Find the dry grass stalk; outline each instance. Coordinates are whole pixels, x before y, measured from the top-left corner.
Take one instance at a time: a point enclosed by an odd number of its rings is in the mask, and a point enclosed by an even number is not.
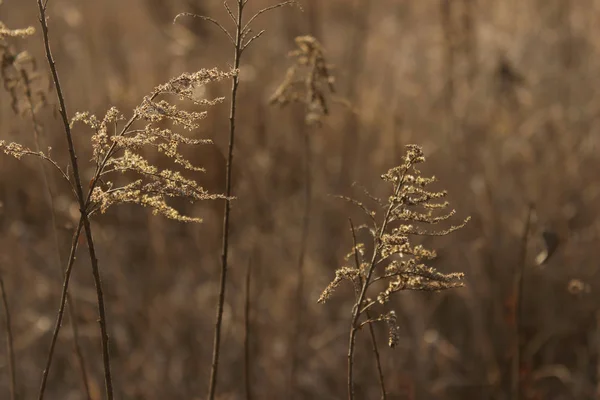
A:
[[[229,120],[229,141],[227,154],[225,192],[225,206],[223,220],[223,230],[221,256],[221,265],[219,291],[219,297],[216,309],[216,315],[212,362],[210,375],[208,399],[213,400],[215,396],[219,363],[222,321],[228,266],[230,217],[231,208],[233,159],[236,129],[237,94],[239,84],[239,77],[236,73],[232,80]],[[187,16],[198,18],[211,23],[218,27],[226,36],[233,46],[233,68],[238,71],[242,55],[249,46],[266,31],[262,30],[253,35],[252,26],[256,18],[265,13],[287,5],[297,5],[296,0],[286,1],[261,9],[244,23],[244,10],[249,0],[237,0],[235,14],[226,0],[223,4],[234,25],[235,33],[233,34],[220,22],[210,17],[187,13],[183,13],[176,16],[175,21],[180,17]]]
[[[101,120],[88,113],[79,113],[69,122],[64,97],[50,49],[46,19],[46,3],[38,2],[38,6],[47,59],[51,69],[70,156],[73,179],[51,157],[50,152],[33,151],[19,144],[0,141],[0,148],[6,153],[17,158],[27,155],[32,155],[49,162],[70,185],[80,206],[81,216],[79,226],[74,235],[54,331],[38,397],[43,400],[48,376],[68,294],[68,285],[81,228],[85,230],[97,294],[107,398],[113,399],[113,390],[108,343],[108,331],[104,306],[104,299],[89,217],[96,211],[104,212],[112,205],[122,203],[133,203],[152,208],[153,213],[184,222],[200,222],[201,219],[182,215],[167,204],[167,198],[180,197],[193,201],[224,198],[207,192],[193,180],[185,177],[178,171],[158,168],[149,163],[139,152],[142,147],[152,148],[164,154],[183,170],[194,171],[202,170],[184,157],[178,149],[181,145],[196,145],[208,143],[204,140],[189,139],[168,129],[158,129],[155,124],[162,121],[167,121],[190,130],[195,129],[199,120],[205,117],[205,112],[191,112],[185,111],[165,100],[158,101],[159,97],[175,96],[182,100],[188,100],[198,105],[210,106],[222,102],[222,98],[211,100],[197,99],[194,90],[199,86],[236,76],[238,71],[201,70],[192,74],[184,74],[156,88],[135,110],[131,119],[119,130],[117,125],[123,118],[116,108],[111,108]],[[82,122],[93,128],[92,145],[96,168],[88,187],[88,191],[85,195],[71,132],[74,122]],[[140,177],[132,182],[118,184],[108,180],[111,176],[136,173]],[[146,125],[138,129],[131,129],[136,121],[146,121]]]
[[[251,282],[252,260],[250,257],[248,264],[246,273],[245,286],[244,318],[244,368],[245,392],[246,400],[252,400],[251,379],[250,373],[251,367],[250,340],[251,318],[250,310],[251,312]]]
[[[17,400],[16,374],[15,356],[14,354],[13,337],[11,319],[10,310],[9,306],[3,278],[0,275],[0,288],[5,318],[5,322],[6,342],[8,358],[8,365],[10,380],[10,392],[11,400]]]
[[[368,324],[372,347],[375,359],[381,391],[381,396],[382,400],[387,400],[387,393],[385,387],[385,381],[380,359],[379,351],[375,334],[374,329],[372,324]],[[356,236],[356,232],[353,224],[351,218],[349,221],[352,234],[353,243],[353,247],[352,251],[354,255],[355,268],[360,268],[361,263],[358,244]],[[370,311],[366,310],[365,312],[367,320],[371,320],[372,319]]]
[[[440,236],[447,235],[463,227],[468,220],[444,230],[432,230],[421,228],[418,224],[434,225],[447,220],[455,214],[454,209],[436,217],[434,212],[443,210],[449,206],[448,202],[438,202],[446,196],[446,191],[436,192],[425,189],[436,179],[423,177],[416,166],[425,161],[422,149],[415,145],[409,145],[402,164],[389,170],[381,179],[391,185],[391,194],[386,201],[370,196],[379,205],[380,211],[371,211],[361,203],[348,197],[344,199],[360,206],[370,221],[365,227],[374,243],[370,261],[361,263],[357,266],[343,266],[337,269],[335,278],[323,292],[318,302],[323,303],[329,299],[342,281],[350,281],[355,288],[355,300],[351,314],[351,322],[348,352],[348,395],[350,400],[354,399],[354,384],[353,369],[356,333],[365,325],[381,321],[388,325],[390,347],[395,347],[399,341],[395,310],[383,310],[376,316],[360,321],[361,317],[378,305],[387,307],[392,294],[405,290],[438,291],[462,286],[463,273],[442,273],[424,263],[437,257],[435,251],[411,243],[412,238],[418,236]],[[374,298],[368,297],[368,289],[378,281],[387,282],[387,288],[374,295]],[[366,251],[366,245],[358,243],[346,259],[351,257],[358,251],[362,258]]]
[[[298,49],[289,53],[290,57],[294,58],[294,63],[288,68],[285,79],[274,92],[269,102],[283,107],[292,103],[299,103],[305,105],[305,124],[310,127],[318,127],[322,124],[324,117],[329,114],[328,99],[329,94],[334,92],[334,78],[326,61],[323,48],[319,42],[313,36],[300,36],[295,38]],[[300,333],[302,327],[304,290],[304,262],[307,246],[310,223],[312,189],[311,180],[311,136],[313,132],[302,128],[304,151],[304,209],[302,223],[297,272],[296,302],[298,310],[295,314],[295,326],[290,342],[290,346],[292,350],[289,392],[292,397],[296,390],[299,353]]]
[[[295,39],[298,49],[293,51],[288,55],[294,58],[294,64],[288,68],[285,78],[271,97],[270,102],[283,106],[295,102],[303,103],[306,107],[305,120],[308,125],[317,125],[321,124],[323,117],[329,114],[329,109],[327,97],[335,92],[334,83],[335,79],[331,73],[331,67],[327,64],[323,48],[316,38],[309,36],[300,36]]]
[[[37,118],[37,111],[47,104],[46,93],[42,85],[42,75],[38,72],[36,61],[27,51],[16,52],[5,39],[0,39],[0,48],[2,59],[0,72],[5,88],[9,93],[12,99],[11,106],[14,113],[20,115],[26,114],[31,119],[34,136],[36,154],[41,152],[41,132],[42,128]],[[75,305],[71,296],[67,292],[67,300],[71,330],[73,335],[74,349],[82,377],[83,388],[87,400],[91,400],[87,371],[80,343],[76,317]],[[60,251],[57,220],[54,201],[54,195],[50,183],[50,178],[44,160],[40,158],[39,162],[44,184],[49,209],[52,220],[52,226],[57,265],[62,277],[62,267],[63,263]],[[33,31],[32,27],[29,31]]]

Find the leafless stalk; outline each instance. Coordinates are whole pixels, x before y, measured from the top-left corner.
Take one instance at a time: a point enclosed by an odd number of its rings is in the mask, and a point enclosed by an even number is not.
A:
[[[298,261],[296,273],[297,277],[296,298],[297,311],[295,313],[295,326],[291,341],[292,353],[290,380],[290,396],[293,398],[297,384],[297,372],[299,361],[298,344],[303,342],[300,339],[300,333],[302,329],[303,319],[303,307],[305,279],[304,267],[310,224],[312,187],[311,182],[311,159],[310,132],[303,128],[304,146],[304,211],[302,221],[302,228],[299,249]]]
[[[515,272],[514,288],[516,313],[515,328],[514,338],[515,342],[514,356],[512,362],[512,394],[511,399],[518,400],[522,397],[521,375],[522,357],[524,346],[522,334],[523,316],[524,273],[527,261],[527,249],[531,227],[534,205],[529,205],[521,239],[521,249],[519,263]]]
[[[78,226],[73,235],[70,253],[68,259],[68,264],[64,275],[64,279],[59,308],[56,320],[44,370],[43,369],[42,380],[38,396],[38,400],[42,400],[45,394],[45,390],[49,373],[53,358],[54,352],[63,318],[65,307],[67,301],[68,289],[71,274],[75,259],[79,239],[83,225],[82,219],[80,219]]]
[[[2,300],[5,316],[5,329],[7,337],[7,349],[9,365],[10,385],[10,390],[11,400],[17,400],[16,376],[15,361],[12,330],[10,312],[7,295],[5,289],[3,278],[0,275],[0,289],[2,293]]]
[[[83,388],[87,399],[91,400],[91,397],[87,372],[82,350],[80,345],[78,328],[76,317],[75,305],[69,292],[67,292],[67,301],[70,324],[73,336],[74,349],[82,377]],[[43,177],[47,200],[52,222],[52,227],[57,263],[61,276],[63,275],[61,266],[63,265],[60,249],[56,214],[54,202],[54,195],[51,188],[49,175],[46,169],[42,159],[40,159],[40,167]],[[29,76],[25,69],[21,69],[21,75],[33,128],[35,147],[36,151],[41,154],[41,149],[40,126],[37,119],[34,101]]]
[[[245,285],[245,296],[244,319],[245,323],[244,336],[244,365],[245,387],[246,400],[251,400],[252,396],[250,380],[250,367],[251,363],[250,356],[250,309],[251,303],[250,299],[251,295],[250,291],[252,264],[252,260],[250,257],[247,267]]]
[[[97,258],[93,240],[91,225],[86,207],[86,199],[84,194],[80,176],[78,161],[73,141],[63,93],[58,74],[52,54],[50,46],[46,13],[47,1],[42,4],[42,0],[37,0],[39,14],[43,37],[46,56],[52,75],[60,108],[59,110],[64,128],[70,159],[70,164],[73,171],[74,182],[80,209],[81,217],[85,231],[94,280],[96,288],[101,336],[105,380],[107,399],[113,400],[113,388],[110,364],[109,342],[104,301],[104,297]],[[44,393],[45,381],[47,378],[47,371],[45,374],[44,383],[40,391],[39,400],[43,399]]]
[[[226,197],[223,221],[223,230],[221,256],[221,266],[219,290],[219,296],[216,315],[212,361],[209,387],[208,400],[214,400],[216,391],[221,335],[222,318],[225,299],[225,293],[227,277],[228,260],[229,240],[230,211],[231,209],[230,200],[232,193],[232,183],[233,153],[235,137],[235,124],[237,93],[239,82],[239,75],[235,75],[232,80],[229,120],[229,139],[226,170],[226,188],[225,193]],[[236,71],[239,68],[242,49],[242,20],[244,5],[243,0],[238,0],[238,5],[237,9],[233,67]]]
[[[372,347],[375,358],[381,392],[381,396],[382,400],[386,400],[387,396],[385,386],[385,382],[383,372],[381,365],[378,347],[373,326],[370,322],[368,325],[371,339]],[[356,237],[356,232],[353,223],[351,219],[349,219],[350,226],[352,234],[353,242],[353,248],[355,265],[357,269],[360,269],[361,262],[360,262],[358,245]],[[372,318],[369,311],[366,309],[366,314],[367,320],[371,320]]]
[[[231,94],[229,114],[229,140],[227,154],[225,192],[225,204],[223,220],[221,259],[221,267],[219,285],[219,294],[216,312],[210,380],[209,385],[208,400],[214,400],[217,382],[219,362],[222,324],[222,317],[225,300],[228,267],[229,235],[232,188],[233,154],[235,144],[237,95],[239,83],[239,75],[235,74],[232,78]],[[238,71],[240,64],[241,56],[251,43],[265,31],[260,32],[247,40],[247,36],[251,33],[251,25],[257,17],[269,11],[286,5],[297,4],[295,0],[280,3],[260,10],[245,23],[243,21],[244,10],[248,0],[237,0],[237,9],[235,14],[225,0],[224,5],[228,15],[234,21],[235,34],[233,35],[219,22],[212,18],[193,14],[180,14],[175,18],[187,15],[210,22],[219,27],[233,44],[233,70]]]

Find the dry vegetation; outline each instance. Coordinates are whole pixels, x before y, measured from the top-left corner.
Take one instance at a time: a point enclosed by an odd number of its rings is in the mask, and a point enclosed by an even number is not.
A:
[[[600,397],[600,326],[598,268],[600,181],[600,49],[597,1],[530,0],[499,2],[484,0],[390,1],[302,0],[299,7],[277,7],[269,0],[222,1],[164,0],[101,1],[48,0],[46,30],[34,0],[0,0],[0,151],[0,188],[0,243],[1,339],[8,344],[0,354],[0,399],[207,399],[340,399],[592,399]],[[458,212],[443,210],[450,202]]]

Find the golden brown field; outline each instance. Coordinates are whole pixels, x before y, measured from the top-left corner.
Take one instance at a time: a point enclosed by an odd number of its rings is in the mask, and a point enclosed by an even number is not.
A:
[[[231,16],[220,0],[48,0],[46,23],[66,111],[64,116],[47,56],[37,0],[0,0],[0,54],[2,58],[0,98],[0,277],[3,287],[0,369],[0,399],[357,399],[419,400],[507,399],[514,400],[595,399],[600,395],[600,164],[600,4],[598,0],[395,0],[303,0],[261,13],[276,0],[228,0]],[[433,216],[408,213],[412,204],[435,208],[412,164],[420,152],[409,144],[421,146],[427,161],[419,166],[424,177],[437,176],[431,193],[448,189],[447,199],[457,214],[435,226]],[[314,72],[299,83],[299,98],[282,107],[272,103],[296,58],[306,63],[297,73]],[[63,278],[70,258],[73,262],[65,311],[44,390],[40,389],[63,292]],[[361,293],[361,285],[382,274],[387,262],[399,280]],[[362,229],[369,217],[339,194],[378,209],[376,230]],[[219,352],[214,355],[215,321],[223,282],[225,286]],[[81,115],[70,131],[79,169],[74,171],[64,123],[86,111],[97,116]],[[258,12],[251,32],[235,33],[238,4],[244,4],[242,24]],[[338,277],[355,283],[342,282],[325,304],[316,303],[338,270]],[[349,333],[357,331],[351,359],[354,394],[348,394]],[[216,20],[236,39],[252,44],[239,54]],[[113,105],[124,115],[120,118],[101,120]],[[227,276],[223,280],[223,238],[227,238]],[[40,150],[57,162],[55,166],[36,156]],[[98,310],[99,276],[105,310]],[[97,169],[106,155],[106,179]],[[316,53],[291,54],[299,46]],[[213,17],[204,21],[179,12]],[[446,232],[471,217],[462,229]],[[111,370],[109,390],[106,386],[108,362]],[[229,118],[235,98],[234,126]],[[36,32],[13,32],[32,26]],[[378,297],[387,288],[395,295]],[[432,261],[426,247],[438,253]],[[218,355],[218,376],[212,363]]]

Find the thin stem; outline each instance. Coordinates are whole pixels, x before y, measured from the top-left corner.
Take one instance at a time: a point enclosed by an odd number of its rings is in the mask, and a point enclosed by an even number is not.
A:
[[[0,275],[0,289],[2,293],[2,301],[5,314],[5,329],[7,337],[7,343],[6,343],[9,362],[10,390],[11,400],[17,400],[16,377],[16,373],[13,340],[11,320],[10,312],[6,293],[3,279]]]
[[[255,19],[262,14],[283,6],[287,5],[298,4],[296,0],[291,0],[287,1],[284,1],[280,3],[270,6],[264,8],[260,10],[248,20],[248,21],[244,26],[242,30],[242,36],[246,35]],[[242,2],[238,1],[242,7],[246,2],[247,0]]]
[[[250,292],[252,261],[250,257],[247,267],[245,285],[245,301],[244,314],[245,318],[244,341],[244,366],[245,388],[246,400],[251,400],[252,396],[250,380],[250,326]]]
[[[386,400],[387,397],[383,372],[381,365],[378,347],[375,335],[374,330],[371,323],[368,323],[372,346],[373,352],[375,357],[376,365],[378,371],[378,375],[381,391],[381,396],[382,400]],[[355,265],[358,271],[360,269],[360,264],[361,266],[358,250],[356,235],[355,229],[351,219],[349,221],[351,229],[353,240],[354,251]],[[367,308],[365,311],[368,321],[372,320],[370,313]]]
[[[348,396],[349,400],[354,400],[353,362],[356,334],[359,328],[357,323],[360,316],[362,314],[360,308],[366,296],[366,292],[375,268],[381,244],[381,240],[389,221],[393,207],[393,203],[390,203],[387,210],[380,228],[374,240],[374,245],[373,254],[367,271],[367,275],[363,281],[362,288],[353,309],[349,340],[348,352],[347,356],[348,360],[347,374],[348,386]],[[394,197],[397,197],[403,185],[404,177],[403,175],[394,191]]]
[[[521,250],[519,262],[515,275],[515,289],[514,293],[515,297],[516,316],[515,327],[515,351],[512,364],[512,394],[511,399],[518,400],[522,397],[521,378],[520,374],[521,372],[523,347],[522,339],[523,309],[524,275],[524,270],[526,265],[527,249],[533,211],[533,205],[529,205],[521,239]]]
[[[220,351],[222,318],[225,299],[228,263],[229,237],[230,214],[231,206],[233,160],[233,154],[235,135],[235,122],[237,93],[239,82],[239,77],[237,73],[232,79],[231,97],[229,119],[229,137],[228,152],[226,170],[226,194],[223,224],[219,294],[216,315],[214,334],[212,362],[209,386],[208,400],[214,400],[216,389]],[[239,70],[242,42],[242,20],[244,5],[242,0],[238,0],[234,53],[234,62],[233,69]]]
[[[51,341],[44,370],[43,369],[42,380],[38,396],[38,400],[42,400],[44,398],[45,390],[49,373],[53,358],[54,352],[63,318],[65,307],[67,300],[68,288],[71,274],[75,259],[75,257],[79,239],[83,225],[82,219],[80,219],[78,226],[73,235],[67,268],[64,274],[64,279],[59,308]]]
[[[69,184],[74,194],[76,195],[76,192],[66,172],[62,170],[58,164],[53,160],[49,157],[41,152],[26,150],[25,150],[20,153],[23,155],[27,155],[31,156],[38,157],[42,160],[47,161],[59,171],[61,175]]]
[[[89,217],[86,210],[86,200],[84,196],[76,153],[73,141],[63,93],[55,63],[51,51],[49,39],[46,11],[47,1],[44,5],[41,0],[37,0],[46,56],[52,75],[60,107],[59,109],[65,133],[70,159],[70,163],[73,170],[74,182],[82,220],[85,231],[97,296],[103,358],[106,392],[108,400],[113,400],[113,388],[110,364],[109,342],[103,293],[98,264]],[[40,400],[44,397],[43,389],[40,393]]]
[[[73,336],[74,349],[77,359],[82,378],[83,387],[86,399],[91,400],[91,396],[87,371],[79,338],[79,334],[76,317],[77,314],[73,298],[67,290],[67,301],[70,324]],[[42,160],[40,160],[40,168],[42,172],[49,207],[52,221],[53,236],[56,253],[57,266],[62,277],[62,267],[63,263],[60,250],[59,239],[54,201],[54,195],[51,188],[49,175]],[[32,122],[34,135],[34,140],[37,152],[41,152],[40,126],[38,123],[29,83],[29,78],[26,72],[22,70],[22,77],[25,82],[26,97],[28,100],[29,110]],[[74,189],[70,181],[69,181],[71,188]]]
[[[227,36],[231,43],[237,46],[237,45],[230,33],[227,30],[223,25],[216,20],[210,17],[195,14],[185,12],[187,13],[181,13],[176,16],[173,22],[175,23],[176,22],[178,18],[185,16],[190,16],[192,17],[201,19],[212,23],[221,29],[223,33]]]
[[[300,340],[300,333],[302,328],[304,307],[303,302],[303,298],[305,282],[304,266],[307,247],[310,223],[312,188],[311,181],[311,149],[310,136],[311,132],[303,131],[304,141],[304,151],[305,155],[304,176],[305,181],[304,188],[304,210],[297,268],[296,306],[297,310],[295,314],[296,318],[293,336],[291,343],[292,354],[290,380],[290,397],[293,398],[297,382],[297,371],[299,362],[298,345],[304,342]]]
[[[381,399],[386,400],[387,397],[383,372],[380,360],[380,357],[377,343],[374,331],[372,324],[368,324],[371,339],[372,347],[375,358],[381,392]],[[367,310],[367,318],[370,318],[369,312]]]

